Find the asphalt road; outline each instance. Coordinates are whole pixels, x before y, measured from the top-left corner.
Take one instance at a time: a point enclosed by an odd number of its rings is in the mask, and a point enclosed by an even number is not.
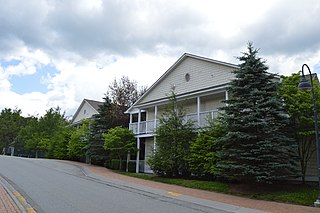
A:
[[[105,179],[94,176],[86,176],[79,167],[59,161],[43,159],[32,159],[4,156],[0,156],[0,175],[10,183],[16,190],[20,192],[32,207],[38,212],[53,213],[61,213],[65,212],[70,213],[75,212],[92,213],[97,212],[101,213],[105,212],[116,213],[142,213],[146,212],[159,213],[171,213],[228,212],[236,212],[232,209],[225,205],[190,197],[179,198],[174,196],[169,196],[164,192],[160,190],[146,188],[128,184],[120,184],[119,182]],[[246,212],[243,208],[240,212]]]

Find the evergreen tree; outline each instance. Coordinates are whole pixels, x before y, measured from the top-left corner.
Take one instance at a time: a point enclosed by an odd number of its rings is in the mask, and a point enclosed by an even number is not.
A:
[[[226,128],[227,134],[219,140],[225,144],[224,160],[219,165],[222,170],[222,174],[228,177],[244,181],[266,182],[270,182],[292,176],[296,170],[296,163],[295,146],[293,140],[286,135],[285,127],[288,123],[288,115],[284,112],[282,103],[277,93],[278,84],[275,80],[275,76],[267,72],[268,68],[263,60],[257,56],[258,50],[253,47],[252,43],[248,43],[248,52],[237,58],[242,62],[239,66],[239,69],[234,71],[235,79],[231,81],[228,91],[231,98],[226,101],[227,106],[223,108],[225,115]]]
[[[161,175],[170,176],[186,176],[190,173],[188,160],[190,153],[190,146],[191,142],[195,139],[196,133],[194,130],[194,123],[190,121],[185,122],[184,118],[185,114],[184,110],[178,106],[175,94],[172,91],[171,102],[165,110],[160,119],[160,124],[156,132],[157,136],[157,143],[155,151],[153,156],[148,159],[148,163],[153,171]]]
[[[123,107],[111,102],[108,96],[104,96],[104,104],[99,107],[99,114],[93,115],[93,122],[90,126],[90,130],[88,146],[87,144],[86,149],[86,154],[90,163],[100,165],[104,164],[108,157],[107,153],[103,147],[104,141],[102,135],[108,131],[108,130],[117,126],[128,127],[129,120],[128,116],[123,113],[125,111]]]

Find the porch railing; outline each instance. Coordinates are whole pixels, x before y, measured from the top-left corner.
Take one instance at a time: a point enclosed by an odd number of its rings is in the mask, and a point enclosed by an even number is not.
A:
[[[186,115],[184,119],[185,121],[189,121],[190,120],[194,121],[196,127],[201,128],[208,126],[210,120],[218,117],[218,110],[212,110],[210,111],[200,112],[199,117],[199,122],[197,113],[191,113]],[[155,124],[155,120],[141,121],[139,126],[138,128],[138,122],[130,123],[129,125],[129,129],[135,134],[150,134],[154,133],[159,124],[159,120],[157,119]],[[139,127],[139,131],[138,130]]]

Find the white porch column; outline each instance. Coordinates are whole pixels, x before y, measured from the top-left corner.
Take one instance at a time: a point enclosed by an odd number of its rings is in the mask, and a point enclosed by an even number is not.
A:
[[[141,123],[140,125],[141,121],[141,109],[139,109],[138,116],[138,126],[137,133],[139,136],[140,132],[140,127]]]
[[[229,97],[227,89],[225,92],[225,100],[229,100]],[[228,105],[226,102],[226,107]]]
[[[136,173],[139,173],[139,169],[140,149],[139,151],[140,147],[140,136],[139,138],[140,131],[141,115],[141,109],[139,109],[138,116],[138,124],[137,135],[138,133],[137,140],[137,150],[138,148],[136,159]]]
[[[198,126],[200,127],[201,126],[200,117],[200,96],[198,96],[197,99],[197,116]]]
[[[145,132],[147,135],[148,131],[148,111],[146,111],[146,117],[145,128]]]
[[[157,113],[158,109],[156,104],[154,111],[155,112],[154,115],[154,132],[156,130],[157,126]]]
[[[139,151],[140,147],[140,139],[141,138],[137,137],[137,150],[138,148],[136,159],[136,173],[139,173],[139,165],[140,153],[140,149]]]
[[[132,130],[133,132],[132,127],[132,113],[130,113],[129,116],[129,130]]]

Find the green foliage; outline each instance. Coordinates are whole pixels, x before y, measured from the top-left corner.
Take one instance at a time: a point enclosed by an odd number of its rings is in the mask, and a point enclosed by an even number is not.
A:
[[[126,157],[127,153],[131,152],[135,152],[136,150],[135,145],[136,147],[136,141],[133,133],[129,129],[120,127],[114,127],[116,128],[109,129],[107,133],[103,134],[104,142],[104,149],[108,151],[109,151],[111,159],[112,158],[116,156],[120,161],[120,171],[121,169],[121,161]]]
[[[226,135],[220,139],[220,142],[225,144],[225,148],[223,160],[219,165],[222,170],[221,174],[227,177],[245,181],[264,182],[271,182],[275,180],[287,178],[296,174],[296,156],[294,151],[296,148],[293,140],[286,135],[286,128],[288,124],[288,117],[283,108],[283,104],[277,94],[278,83],[275,80],[275,76],[267,72],[268,68],[263,60],[257,56],[258,51],[249,42],[248,47],[248,52],[243,54],[239,59],[242,63],[239,65],[239,69],[234,71],[235,79],[231,81],[230,85],[228,89],[231,99],[226,101],[228,105],[222,109],[225,110]]]
[[[126,166],[127,162],[125,161],[121,161],[121,168],[120,165],[120,160],[118,159],[111,159],[111,162],[110,160],[107,166],[106,164],[106,167],[114,170],[120,170],[118,171],[125,170],[126,168]],[[136,170],[136,162],[134,162],[130,161],[129,163],[128,161],[128,172],[135,172]]]
[[[218,139],[225,135],[225,130],[223,124],[219,120],[215,120],[211,122],[211,123],[208,129],[204,129],[198,136],[195,141],[192,142],[190,148],[190,155],[189,159],[190,167],[191,172],[199,176],[212,176],[216,175],[219,169],[217,167],[217,162],[220,162],[221,153],[223,150],[223,145]]]
[[[301,77],[300,72],[287,77],[282,76],[282,82],[279,89],[281,97],[284,101],[286,110],[290,117],[290,128],[293,133],[295,140],[297,144],[297,151],[299,158],[303,182],[305,181],[305,177],[307,170],[308,162],[310,161],[311,157],[315,151],[315,130],[314,125],[313,104],[313,100],[311,91],[302,90],[298,90],[298,85],[301,81]],[[318,83],[315,79],[314,84],[315,95],[317,102],[317,109],[320,109],[320,88]]]
[[[3,148],[8,148],[10,144],[12,144],[16,142],[16,138],[20,130],[24,125],[26,123],[26,119],[24,119],[21,115],[21,110],[15,109],[13,110],[11,109],[6,108],[1,111],[0,116],[0,151],[2,152]]]
[[[176,185],[203,190],[219,192],[257,199],[296,204],[301,205],[311,206],[318,196],[319,192],[318,187],[312,187],[305,185],[286,185],[284,189],[278,189],[279,186],[271,185],[265,185],[264,190],[260,190],[260,192],[255,192],[259,190],[255,184],[250,184],[246,185],[247,190],[243,190],[239,191],[237,185],[229,183],[224,183],[212,181],[192,180],[189,179],[171,178],[160,177],[156,175],[119,172],[121,174],[137,178],[153,181]],[[282,184],[281,184],[280,188],[284,188]]]
[[[60,108],[52,108],[47,110],[45,115],[38,119],[33,117],[29,119],[27,124],[23,127],[19,133],[18,137],[18,141],[24,144],[24,148],[31,151],[36,152],[35,157],[38,157],[38,152],[46,152],[48,157],[52,158],[65,159],[67,158],[67,144],[69,140],[71,132],[70,127],[68,127],[68,123],[64,116],[65,115],[60,112]]]
[[[69,140],[67,148],[68,150],[68,157],[73,160],[82,161],[84,161],[85,157],[85,152],[86,152],[85,148],[88,144],[89,134],[89,127],[91,122],[92,124],[92,121],[87,119],[85,119],[81,121],[81,126],[77,128],[74,128],[71,134],[70,140]]]
[[[320,192],[317,188],[312,188],[308,186],[302,187],[296,186],[292,186],[296,188],[294,190],[286,191],[280,191],[276,192],[264,193],[256,194],[252,196],[253,198],[267,200],[280,202],[297,204],[300,205],[312,206],[314,201],[316,200]]]
[[[172,176],[188,176],[190,173],[188,159],[190,155],[190,146],[191,142],[195,139],[196,133],[194,130],[194,125],[192,121],[184,122],[184,116],[185,114],[182,108],[178,106],[175,94],[172,92],[170,99],[170,103],[165,110],[160,119],[160,124],[156,132],[157,136],[157,145],[153,156],[149,156],[148,163],[153,171],[161,175]]]
[[[99,109],[99,114],[93,115],[93,122],[90,126],[90,130],[88,146],[87,144],[86,149],[86,155],[89,156],[91,163],[94,164],[103,165],[107,159],[107,153],[103,147],[104,141],[102,135],[108,131],[108,130],[117,126],[127,127],[129,120],[128,115],[124,115],[124,108],[120,106],[113,104],[108,96],[105,96],[103,105]]]
[[[39,122],[38,124],[39,120],[35,117],[30,117],[27,124],[21,129],[18,136],[17,137],[18,141],[22,144],[24,144],[24,149],[35,152],[35,156],[37,159],[39,152],[43,152],[48,149],[47,148],[49,144],[50,141],[49,141],[48,137],[45,136],[43,132],[40,131]]]
[[[93,116],[93,123],[90,127],[90,133],[88,145],[86,147],[86,154],[89,158],[92,164],[96,164],[103,165],[108,158],[107,154],[103,147],[104,141],[102,134],[106,133],[110,129],[119,126],[126,128],[129,126],[129,115],[124,113],[127,109],[130,106],[134,103],[145,90],[145,88],[138,90],[136,82],[132,81],[127,77],[123,77],[118,81],[115,79],[113,83],[109,85],[109,89],[108,94],[104,97],[104,101],[103,105],[99,109],[99,114]]]

